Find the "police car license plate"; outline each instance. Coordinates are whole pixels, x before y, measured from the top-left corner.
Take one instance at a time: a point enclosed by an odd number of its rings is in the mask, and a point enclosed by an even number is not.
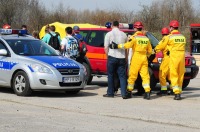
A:
[[[185,71],[185,73],[191,73],[191,68],[186,68]]]
[[[63,79],[63,83],[68,83],[75,82],[79,82],[80,80],[80,78],[78,77],[64,77]]]

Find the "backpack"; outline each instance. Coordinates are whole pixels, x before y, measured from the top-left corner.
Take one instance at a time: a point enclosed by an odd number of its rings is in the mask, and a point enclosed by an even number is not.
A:
[[[87,52],[87,48],[85,43],[83,42],[83,38],[81,37],[82,38],[78,38],[75,34],[74,38],[78,41],[79,47],[80,56],[83,57],[85,56]]]
[[[66,48],[66,52],[70,57],[74,58],[75,56],[75,58],[79,57],[80,54],[79,49],[79,45],[77,41],[74,37],[66,37],[68,44],[67,42]]]
[[[86,54],[88,50],[87,49],[86,44],[82,42],[83,43],[79,43],[80,56],[84,57]]]
[[[49,33],[51,37],[50,36],[49,45],[55,49],[56,50],[60,50],[60,42],[58,38],[58,34],[57,33],[54,37],[51,33]]]

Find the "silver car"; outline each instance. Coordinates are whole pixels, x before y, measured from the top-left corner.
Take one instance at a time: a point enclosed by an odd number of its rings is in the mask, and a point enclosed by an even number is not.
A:
[[[77,62],[71,59],[61,56],[51,47],[45,43],[32,37],[27,35],[23,35],[18,33],[19,34],[5,35],[0,34],[0,86],[7,87],[11,87],[17,95],[21,96],[25,96],[30,95],[32,91],[37,90],[61,90],[66,91],[73,94],[77,93],[85,87],[86,83],[86,70],[84,66]],[[6,32],[10,33],[13,31],[8,31]]]

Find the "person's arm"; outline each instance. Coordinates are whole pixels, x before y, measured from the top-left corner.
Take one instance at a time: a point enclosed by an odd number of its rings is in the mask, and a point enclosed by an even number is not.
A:
[[[167,37],[163,37],[161,41],[159,43],[154,49],[156,53],[164,50],[167,46],[169,40],[169,36],[165,36]]]
[[[135,42],[136,44],[136,40],[133,36],[129,41],[123,44],[119,44],[118,47],[118,48],[122,49],[126,49],[134,47],[133,46]]]
[[[104,40],[104,50],[107,57],[108,57],[109,48],[110,42],[110,40],[109,33],[107,33]]]
[[[62,41],[59,35],[58,34],[58,39],[61,46],[61,41]]]
[[[48,34],[45,34],[45,35],[41,40],[46,43],[47,43],[48,38]]]
[[[65,51],[65,47],[67,44],[67,39],[63,38],[61,42],[61,52],[64,52]]]
[[[153,51],[152,48],[150,41],[149,40],[147,47],[147,54],[148,58],[151,54],[156,54],[151,51]]]

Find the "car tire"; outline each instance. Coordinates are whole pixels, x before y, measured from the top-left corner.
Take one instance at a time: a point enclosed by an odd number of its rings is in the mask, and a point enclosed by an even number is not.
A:
[[[12,81],[12,87],[16,95],[21,96],[27,96],[31,94],[32,92],[32,88],[31,90],[29,79],[27,75],[24,71],[21,71],[17,72],[14,76],[14,77]]]
[[[183,80],[182,89],[184,89],[189,85],[190,81],[190,79],[185,79]]]
[[[81,91],[79,90],[74,90],[70,91],[65,91],[66,94],[70,95],[74,95],[79,93]]]
[[[93,76],[91,74],[91,70],[88,64],[84,62],[83,63],[84,67],[85,66],[87,73],[87,78],[86,76],[87,81],[87,84],[90,84],[92,82]]]

